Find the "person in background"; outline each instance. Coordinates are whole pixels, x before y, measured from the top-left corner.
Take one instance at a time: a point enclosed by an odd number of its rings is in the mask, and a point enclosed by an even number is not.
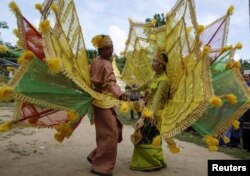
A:
[[[250,151],[250,109],[248,109],[243,115],[240,119],[241,123],[242,123],[241,127],[242,129],[241,133],[242,137],[242,142],[243,148],[247,150],[249,153]],[[243,74],[243,78],[244,78],[249,88],[250,84],[250,78],[249,74]]]
[[[130,96],[130,101],[139,101],[140,97],[140,95],[138,91],[137,92],[137,88],[136,84],[132,84],[131,88],[130,89],[130,94],[129,98]],[[134,120],[134,110],[132,109],[131,111],[130,109],[131,119]],[[138,111],[138,119],[141,115],[141,112]]]
[[[243,74],[243,77],[248,86],[250,86],[250,78],[249,74]]]
[[[118,119],[114,107],[108,107],[99,102],[94,100],[93,103],[94,117],[94,121],[96,132],[96,141],[97,147],[88,155],[87,160],[92,164],[91,173],[102,176],[111,176],[116,162],[118,142],[119,144],[122,140],[122,125]],[[98,49],[99,56],[98,56],[92,61],[90,69],[91,76],[91,80],[93,85],[93,89],[98,92],[104,94],[112,96],[118,99],[124,99],[125,95],[121,90],[116,81],[111,62],[113,50],[113,46],[111,38],[107,35],[96,35],[92,40],[93,45]],[[109,102],[103,103],[105,104]]]

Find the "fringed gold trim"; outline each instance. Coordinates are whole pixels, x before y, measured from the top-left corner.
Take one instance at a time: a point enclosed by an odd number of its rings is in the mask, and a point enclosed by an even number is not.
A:
[[[209,104],[208,101],[212,95],[213,94],[212,90],[212,84],[211,77],[207,75],[210,75],[209,62],[209,60],[207,59],[202,59],[202,78],[204,81],[204,101],[199,104],[192,113],[189,114],[185,119],[185,121],[180,123],[181,124],[176,125],[176,127],[166,132],[162,132],[162,136],[168,138],[173,137],[186,129],[192,125],[198,118],[202,116],[202,115],[207,109]]]
[[[250,101],[250,92],[249,88],[245,82],[245,81],[240,72],[239,69],[233,68],[232,70],[234,75],[236,78],[236,80],[238,84],[241,88],[245,95]]]
[[[44,126],[35,124],[31,124],[22,122],[20,122],[21,118],[20,120],[21,114],[21,108],[24,102],[17,99],[15,102],[16,102],[14,113],[12,117],[11,124],[11,130],[18,128],[39,128],[37,129],[44,128],[55,128],[52,126]]]
[[[239,69],[232,69],[233,75],[234,75],[236,80],[238,84],[241,88],[244,93],[244,94],[248,99],[249,100],[245,103],[234,112],[229,119],[225,122],[215,131],[213,135],[215,136],[219,136],[224,134],[227,129],[232,125],[232,121],[233,119],[237,120],[238,119],[249,109],[250,109],[250,93],[249,89],[245,83],[245,81],[241,75],[239,71]]]
[[[226,131],[227,130],[231,127],[229,126],[232,126],[232,120],[235,119],[239,119],[250,107],[250,102],[248,102],[246,103],[239,108],[238,108],[236,112],[232,114],[230,118],[225,122],[215,131],[213,135],[215,136],[219,136],[223,135]]]
[[[14,75],[8,83],[8,85],[14,88],[16,87],[19,82],[22,78],[25,73],[26,73],[33,61],[34,60],[28,60],[24,62],[17,70]]]
[[[23,102],[19,101],[20,100],[15,100],[15,104],[16,103],[13,117],[13,120],[16,121],[20,119],[21,111],[21,109]]]
[[[181,122],[181,124],[176,126],[175,128],[170,130],[170,131],[162,133],[163,138],[164,137],[168,137],[167,138],[173,137],[178,134],[182,132],[192,125],[198,118],[202,116],[202,114],[207,110],[209,103],[205,101],[206,102],[201,103],[195,110],[186,117],[185,122]]]
[[[15,13],[16,19],[17,17],[17,20],[18,34],[19,32],[18,36],[20,43],[21,46],[18,46],[22,49],[25,50],[27,49],[26,42],[25,34],[24,30],[23,17],[21,12],[19,10],[19,13]]]
[[[41,100],[29,97],[30,96],[23,95],[19,93],[14,93],[14,98],[23,102],[27,102],[29,103],[38,105],[44,107],[52,109],[61,110],[73,111],[73,109],[62,107],[64,106],[57,105]]]
[[[167,138],[165,135],[163,138],[166,142],[171,153],[176,154],[180,152],[180,148],[178,147],[177,147],[176,143],[173,138]]]
[[[16,15],[20,14],[21,12],[17,4],[13,1],[12,1],[9,3],[9,7],[12,12]]]
[[[225,26],[223,36],[223,41],[222,46],[224,46],[227,42],[229,28],[230,20],[231,19],[230,16],[231,15],[227,16],[225,20],[226,20],[225,23],[226,23]]]
[[[41,12],[43,19],[46,19],[49,14],[51,4],[55,1],[53,0],[44,0],[44,2],[42,4],[43,7]]]
[[[56,127],[52,126],[45,126],[34,124],[25,123],[19,122],[20,123],[15,122],[11,122],[13,123],[12,129],[21,128],[19,129],[26,128],[31,128],[42,129],[46,128],[47,129],[52,129]]]

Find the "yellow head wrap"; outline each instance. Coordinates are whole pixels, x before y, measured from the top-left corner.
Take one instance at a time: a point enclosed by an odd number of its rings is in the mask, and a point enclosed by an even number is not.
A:
[[[94,47],[99,48],[97,49],[112,45],[112,41],[109,35],[96,35],[91,41]]]

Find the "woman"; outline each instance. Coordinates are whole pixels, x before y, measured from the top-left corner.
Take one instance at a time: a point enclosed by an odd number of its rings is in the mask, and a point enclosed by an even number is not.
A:
[[[135,126],[135,131],[131,138],[134,145],[135,145],[131,163],[130,164],[130,168],[136,170],[148,171],[153,170],[157,170],[166,167],[166,164],[164,160],[163,153],[161,145],[154,145],[153,142],[160,134],[161,117],[160,115],[168,98],[168,94],[170,86],[170,82],[166,74],[166,65],[168,62],[168,57],[166,53],[158,51],[153,60],[152,64],[152,68],[155,73],[154,78],[139,89],[141,90],[146,89],[147,93],[145,99],[145,107],[141,117],[137,122]]]

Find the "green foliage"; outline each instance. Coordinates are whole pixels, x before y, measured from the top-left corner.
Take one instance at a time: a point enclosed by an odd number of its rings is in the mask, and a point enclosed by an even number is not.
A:
[[[21,56],[22,53],[21,50],[16,48],[17,49],[13,49],[9,51],[2,53],[0,53],[0,58],[3,58],[7,60],[12,62],[17,63],[17,59]]]
[[[156,24],[155,27],[158,27],[166,24],[166,22],[165,17],[163,13],[159,14],[156,14],[152,17],[154,18],[146,18],[146,20],[144,21],[149,22],[153,20],[151,19],[155,19],[156,20]]]
[[[2,82],[1,80],[8,80],[6,79],[5,79],[8,74],[7,67],[5,64],[8,63],[17,63],[17,59],[21,56],[22,52],[20,49],[16,49],[12,50],[2,53],[0,51],[0,82]]]
[[[98,56],[98,52],[95,50],[88,49],[87,52],[87,56],[89,60],[89,63],[91,63],[94,58]]]
[[[0,30],[1,28],[4,29],[8,29],[9,28],[6,22],[4,21],[0,21]],[[6,45],[3,41],[1,37],[1,32],[0,34],[0,43],[1,45],[5,44]]]
[[[240,69],[242,73],[244,70],[250,70],[250,59],[246,60],[240,59],[239,61],[241,65],[241,69]]]
[[[7,29],[9,28],[7,22],[3,21],[0,21],[0,28]]]
[[[13,49],[17,48],[18,47],[14,46],[9,42],[4,42],[1,37],[1,32],[0,35],[0,44],[2,45],[6,45],[8,48]],[[0,21],[0,30],[1,28],[4,29],[9,29],[7,22],[3,21]]]
[[[250,153],[241,148],[237,148],[227,147],[219,146],[219,150],[218,151],[232,156],[236,158],[247,160],[249,160],[250,158]],[[196,144],[200,146],[206,147],[206,143],[205,145],[203,141],[202,143],[202,137],[195,132],[183,132],[176,136],[176,138],[182,141],[188,142]]]
[[[116,64],[118,68],[118,69],[120,72],[121,74],[122,72],[124,67],[127,60],[125,57],[120,57],[116,55],[115,54],[116,60]]]

